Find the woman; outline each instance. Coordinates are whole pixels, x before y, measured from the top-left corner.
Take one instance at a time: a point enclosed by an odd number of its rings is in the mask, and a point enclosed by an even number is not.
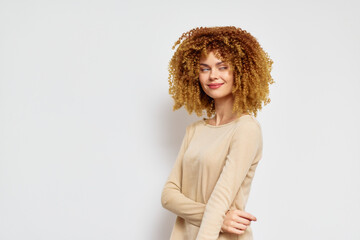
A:
[[[161,200],[163,207],[178,215],[171,236],[171,240],[253,239],[250,224],[257,218],[244,211],[250,190],[251,183],[258,163],[262,156],[262,133],[260,125],[256,119],[257,111],[270,102],[269,96],[269,85],[274,82],[270,74],[272,61],[253,36],[241,28],[231,27],[202,27],[193,29],[183,34],[175,44],[172,49],[179,45],[169,64],[169,92],[175,101],[174,110],[184,106],[190,114],[194,112],[200,117],[205,110],[208,116],[187,126],[185,136],[173,168],[162,192]]]

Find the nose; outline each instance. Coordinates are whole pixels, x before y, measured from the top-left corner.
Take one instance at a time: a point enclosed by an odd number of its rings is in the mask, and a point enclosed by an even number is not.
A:
[[[219,78],[219,74],[217,70],[218,69],[212,69],[210,73],[210,78],[211,80],[215,80]]]

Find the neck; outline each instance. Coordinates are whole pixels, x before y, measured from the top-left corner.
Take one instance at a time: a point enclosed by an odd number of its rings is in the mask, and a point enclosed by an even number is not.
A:
[[[219,125],[224,124],[233,120],[238,117],[237,113],[233,113],[232,110],[234,102],[234,98],[232,96],[228,98],[216,99],[215,100],[215,125]]]

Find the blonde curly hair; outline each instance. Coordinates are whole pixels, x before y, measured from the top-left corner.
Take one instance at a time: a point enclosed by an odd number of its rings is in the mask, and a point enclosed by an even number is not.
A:
[[[190,115],[193,111],[199,116],[203,116],[203,109],[210,118],[215,112],[214,100],[203,91],[199,81],[200,59],[212,51],[221,60],[228,63],[234,74],[234,85],[232,91],[234,98],[233,112],[241,113],[245,112],[252,114],[256,117],[258,110],[262,109],[262,104],[266,105],[270,103],[269,92],[269,84],[275,83],[270,74],[273,62],[254,37],[246,31],[232,26],[226,26],[222,27],[198,27],[184,33],[175,43],[172,47],[173,51],[178,44],[178,47],[171,59],[169,63],[169,93],[173,98],[175,103],[173,109],[176,110],[184,106]]]

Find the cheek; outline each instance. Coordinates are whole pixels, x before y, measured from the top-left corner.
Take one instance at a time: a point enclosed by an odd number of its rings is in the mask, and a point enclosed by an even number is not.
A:
[[[229,84],[230,82],[231,84],[232,85],[234,81],[234,77],[232,73],[228,73],[226,77],[226,78]]]
[[[204,82],[200,80],[200,84],[199,84],[201,89],[206,93],[208,92],[206,86],[205,82]]]
[[[206,92],[206,86],[205,88],[204,83],[200,82],[200,86],[202,90]]]
[[[205,79],[204,76],[200,75],[199,78],[200,84],[202,87],[205,83]]]
[[[228,88],[231,89],[234,87],[234,77],[233,79],[232,75],[229,75],[226,79]]]

